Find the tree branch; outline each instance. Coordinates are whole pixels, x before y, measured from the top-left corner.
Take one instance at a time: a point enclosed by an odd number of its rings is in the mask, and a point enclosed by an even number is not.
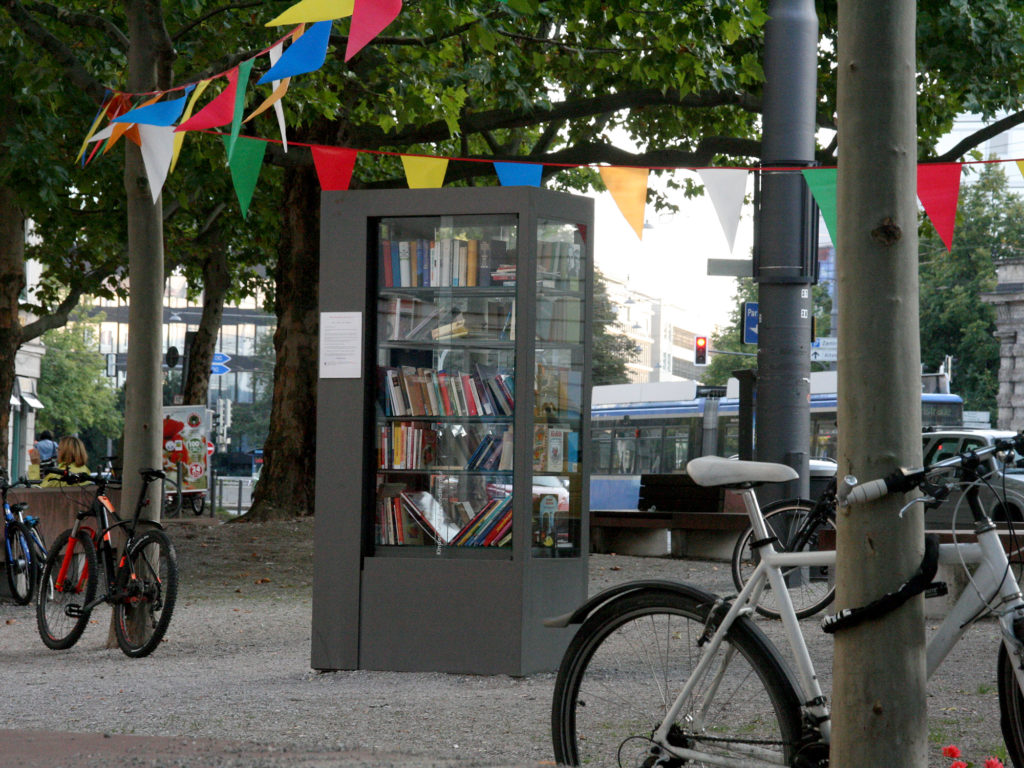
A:
[[[97,103],[102,103],[106,93],[105,87],[93,77],[74,55],[69,47],[65,45],[35,20],[18,0],[0,0],[14,22],[29,38],[54,57],[56,61],[67,73],[68,79]]]
[[[982,144],[986,141],[1024,122],[1024,111],[1020,111],[999,120],[971,134],[959,142],[951,149],[944,153],[933,158],[933,162],[950,162],[958,160],[966,153]]]
[[[27,10],[48,16],[68,26],[75,27],[85,27],[95,29],[110,38],[113,43],[123,51],[127,51],[130,44],[128,37],[117,26],[101,16],[85,13],[75,12],[47,3],[33,2],[28,4]]]

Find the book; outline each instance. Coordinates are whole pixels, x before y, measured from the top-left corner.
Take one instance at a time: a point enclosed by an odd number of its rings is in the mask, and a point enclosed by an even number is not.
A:
[[[466,244],[467,251],[466,264],[466,286],[476,286],[478,282],[479,259],[478,255],[479,245],[479,240],[475,239],[470,239]]]
[[[513,430],[510,428],[505,430],[502,436],[502,451],[497,469],[500,471],[511,471],[513,468]]]
[[[546,448],[545,471],[552,472],[562,472],[564,467],[565,447],[565,429],[553,427],[547,427]]]
[[[410,282],[407,284],[412,287],[417,287],[419,284],[419,279],[421,272],[419,259],[421,254],[418,248],[417,241],[408,241],[409,254],[410,260]]]
[[[392,272],[393,278],[391,286],[401,286],[401,272],[400,265],[399,244],[397,240],[391,240],[390,243],[391,254]]]
[[[447,544],[459,533],[460,527],[449,520],[441,503],[428,492],[404,492],[400,494],[401,499],[407,506],[411,514],[429,535],[437,542]]]
[[[543,472],[547,456],[547,425],[541,424],[535,424],[534,429],[532,468],[534,472]]]
[[[463,337],[469,334],[465,319],[460,316],[451,322],[439,326],[431,331],[431,338],[435,340],[443,340],[453,338]]]
[[[411,268],[410,241],[406,240],[402,240],[398,242],[399,254],[399,269],[400,279],[399,286],[408,287],[412,285]]]
[[[390,241],[386,239],[382,239],[379,246],[380,266],[384,287],[392,287],[394,284],[394,278],[390,253]]]
[[[549,420],[557,418],[560,410],[559,404],[560,394],[559,390],[561,369],[555,369],[548,365],[537,364],[536,369],[534,415],[536,419]]]
[[[469,286],[468,277],[468,241],[464,240],[458,240],[459,253],[458,262],[459,267],[458,278],[458,286]]]

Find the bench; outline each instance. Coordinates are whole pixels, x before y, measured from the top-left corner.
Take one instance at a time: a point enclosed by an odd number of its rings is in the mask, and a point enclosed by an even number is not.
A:
[[[77,511],[92,501],[95,491],[95,486],[84,486],[80,487],[19,489],[9,491],[8,503],[25,502],[29,505],[26,513],[39,519],[38,529],[48,547],[53,543],[59,534],[73,525]],[[108,489],[108,496],[115,505],[115,509],[119,509],[121,489]],[[6,558],[5,548],[0,545],[0,563]]]
[[[641,474],[637,510],[596,510],[591,513],[592,551],[599,552],[615,551],[624,554],[643,554],[693,556],[728,557],[737,535],[747,527],[748,520],[738,495],[719,487],[710,488],[697,485],[687,474]]]

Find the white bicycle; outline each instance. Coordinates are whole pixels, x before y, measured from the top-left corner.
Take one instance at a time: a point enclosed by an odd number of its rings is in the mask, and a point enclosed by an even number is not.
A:
[[[758,484],[794,480],[797,474],[786,465],[705,457],[689,462],[687,471],[697,484],[729,487],[741,491],[761,559],[736,599],[729,601],[691,585],[668,581],[639,581],[619,585],[596,595],[572,613],[545,622],[550,626],[581,625],[566,651],[557,675],[552,710],[552,729],[555,757],[560,764],[598,766],[706,766],[823,768],[828,765],[831,718],[785,583],[818,566],[835,566],[835,551],[778,552],[752,490]],[[889,494],[921,489],[926,495],[910,503],[940,503],[952,486],[930,483],[933,472],[957,465],[967,489],[964,495],[975,523],[976,543],[941,544],[929,536],[921,569],[897,590],[864,607],[840,612],[822,622],[826,632],[878,617],[929,586],[940,562],[971,567],[971,582],[927,644],[927,672],[930,677],[972,623],[990,612],[998,617],[1003,635],[998,658],[998,688],[1003,732],[1009,756],[1018,767],[1024,765],[1024,654],[1024,601],[997,530],[979,500],[981,458],[993,452],[1024,448],[1024,436],[957,456],[922,469],[898,471],[886,478],[859,485],[850,477],[845,488],[845,503],[870,501]],[[777,601],[786,639],[796,662],[796,672],[749,617],[768,584]]]

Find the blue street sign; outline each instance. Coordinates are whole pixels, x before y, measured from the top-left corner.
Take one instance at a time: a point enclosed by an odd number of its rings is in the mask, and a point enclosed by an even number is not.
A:
[[[744,344],[758,344],[759,309],[759,304],[756,302],[743,302],[743,317],[742,340]]]
[[[230,361],[231,357],[227,354],[218,352],[213,354],[212,363],[217,364],[224,364]]]
[[[211,375],[222,375],[230,372],[231,369],[227,366],[222,364],[216,363],[211,366]]]

